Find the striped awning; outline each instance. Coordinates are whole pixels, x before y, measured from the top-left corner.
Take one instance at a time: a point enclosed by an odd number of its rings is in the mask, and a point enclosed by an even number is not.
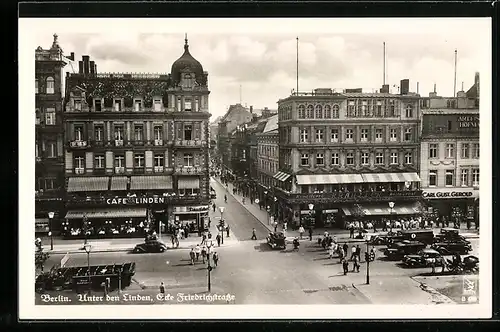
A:
[[[132,176],[131,179],[130,190],[142,190],[169,189],[173,189],[172,177],[163,175],[157,176],[151,175],[153,176]]]
[[[402,204],[400,205],[396,204],[392,210],[388,205],[361,205],[360,208],[365,216],[374,216],[397,215],[408,215],[417,214],[421,212],[421,211],[417,204]],[[354,214],[351,208],[345,207],[341,209],[344,211],[345,215],[350,216]]]
[[[68,183],[68,187],[67,192],[75,192],[98,191],[108,191],[109,177],[70,177]]]
[[[47,218],[36,218],[35,221],[35,225],[40,226],[44,226],[49,224],[49,219]]]
[[[72,210],[68,211],[65,217],[67,219],[82,219],[85,214],[88,219],[105,218],[120,218],[124,217],[127,218],[142,217],[146,217],[146,208],[123,208],[119,209],[94,209],[85,211],[81,210]]]
[[[180,177],[178,181],[178,189],[199,189],[200,187],[199,178],[197,177]]]
[[[359,174],[318,174],[314,175],[296,175],[298,185],[303,185],[324,184],[336,184],[359,183],[363,183],[363,177]]]
[[[401,182],[420,182],[420,178],[417,173],[370,173],[366,174],[362,174],[365,183],[380,183]]]
[[[274,175],[273,178],[278,180],[279,181],[286,181],[291,175],[284,172],[279,171],[279,172]]]
[[[119,176],[117,177],[112,177],[111,180],[111,190],[127,190],[128,178],[124,176]]]

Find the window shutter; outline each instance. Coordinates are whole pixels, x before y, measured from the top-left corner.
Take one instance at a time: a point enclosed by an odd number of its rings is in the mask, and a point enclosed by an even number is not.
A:
[[[182,153],[178,153],[177,158],[177,165],[175,165],[181,167],[184,166],[184,155]]]
[[[200,162],[200,158],[199,154],[195,154],[194,157],[194,166],[197,167],[199,166]]]
[[[201,122],[195,122],[194,125],[194,139],[196,140],[200,140],[201,138]]]
[[[183,139],[182,124],[181,122],[177,122],[176,124],[175,122],[176,134],[176,139],[181,140]]]

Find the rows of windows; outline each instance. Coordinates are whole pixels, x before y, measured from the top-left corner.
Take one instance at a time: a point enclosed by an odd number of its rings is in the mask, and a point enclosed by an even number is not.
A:
[[[479,147],[479,143],[461,143],[460,152],[460,159],[478,159],[480,154]],[[455,143],[445,143],[444,148],[444,158],[456,158],[456,147]],[[428,155],[429,159],[438,159],[440,154],[439,153],[439,143],[429,143],[429,150]]]
[[[327,166],[327,164],[334,166],[340,166],[340,153],[333,151],[331,153],[330,161],[326,160],[325,154],[321,152],[311,155],[308,153],[300,153],[300,166],[306,167],[310,166],[311,158],[313,156],[316,166]],[[359,165],[365,166],[369,166],[372,157],[375,165],[385,165],[385,155],[383,151],[379,151],[374,153],[366,152],[359,152]],[[357,165],[356,160],[356,153],[353,151],[349,151],[342,156],[344,159],[344,164],[347,166],[352,166]],[[391,151],[389,154],[389,165],[399,165],[400,152]],[[404,164],[411,165],[414,163],[413,152],[407,150],[404,154]]]
[[[177,137],[183,140],[187,140],[200,139],[201,133],[201,123],[194,124],[186,123],[182,123],[178,128]],[[145,141],[145,132],[144,125],[140,124],[134,124],[131,133],[131,140],[136,141]],[[83,124],[74,124],[73,129],[73,135],[72,139],[76,141],[82,141],[86,140],[85,130]],[[113,132],[114,141],[121,142],[125,139],[125,130],[124,125],[114,125]],[[154,142],[162,141],[164,138],[164,129],[163,125],[154,125],[152,134]],[[99,142],[104,141],[104,125],[94,125],[93,135],[93,139]]]
[[[39,107],[35,109],[36,117],[35,124],[40,125],[47,125],[51,126],[52,125],[56,125],[56,109],[53,107],[47,107],[44,114],[42,114],[42,112]]]
[[[310,128],[300,128],[299,137],[300,143],[306,143],[310,142],[319,143],[339,143],[340,129],[336,128],[326,129],[314,129],[314,137],[310,137]],[[368,142],[372,141],[369,129],[365,128],[361,128],[358,142]],[[351,128],[346,128],[344,132],[344,142],[355,142],[355,129]],[[385,131],[384,128],[375,128],[374,138],[374,142],[384,142]],[[400,131],[400,128],[390,128],[389,133],[388,141],[393,142],[397,142]],[[404,128],[403,141],[413,141],[413,130],[410,126],[406,128]]]
[[[44,156],[42,157],[49,158],[55,158],[62,155],[62,148],[58,149],[57,142],[48,140],[47,141],[43,140],[40,144],[37,140],[35,143],[35,157],[38,158]]]
[[[259,152],[259,155],[263,156],[276,157],[278,156],[278,146],[275,144],[259,144],[258,148]]]
[[[115,173],[123,173],[125,170],[125,154],[115,154],[112,167],[115,167]],[[85,155],[76,155],[74,158],[74,170],[76,174],[83,174],[85,171]],[[133,169],[143,169],[145,166],[145,154],[142,152],[138,152],[133,154]],[[166,158],[164,154],[155,154],[153,157],[153,162],[154,170],[162,172],[165,165]],[[94,157],[94,170],[104,170],[106,167],[106,159],[104,154],[96,154]],[[195,167],[194,157],[193,153],[183,153],[183,167]]]
[[[266,171],[270,173],[276,173],[278,170],[278,161],[274,161],[266,160],[259,159],[259,169],[262,171]]]
[[[40,177],[42,178],[38,178],[35,184],[35,190],[38,191],[53,190],[58,189],[61,187],[61,183],[56,178],[52,177]]]
[[[447,186],[457,186],[457,185],[466,187],[471,186],[475,187],[479,186],[479,168],[468,169],[466,168],[461,168],[459,175],[459,184],[456,183],[455,169],[444,170],[444,185]],[[429,186],[434,187],[439,185],[438,178],[440,176],[438,170],[429,170]]]
[[[54,94],[55,92],[55,82],[54,78],[49,76],[45,80],[45,88],[44,92],[47,94]],[[35,79],[35,93],[40,93],[39,80],[37,79]]]
[[[278,111],[278,118],[280,121],[284,120],[288,120],[292,119],[292,106],[290,105],[280,105]]]
[[[317,105],[307,104],[309,105],[300,104],[298,107],[298,119],[324,119],[339,118],[340,105],[336,104],[332,105],[326,104],[327,105],[315,104]]]

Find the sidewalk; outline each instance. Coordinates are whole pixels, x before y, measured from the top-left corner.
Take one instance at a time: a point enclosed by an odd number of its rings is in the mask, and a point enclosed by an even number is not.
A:
[[[269,224],[268,214],[265,209],[260,209],[258,204],[254,203],[250,205],[250,201],[247,197],[245,204],[243,204],[241,195],[237,194],[233,194],[233,184],[228,182],[228,193],[240,203],[244,207],[263,225],[271,232],[274,232],[274,227]],[[344,242],[366,242],[365,239],[349,239],[349,230],[343,229],[321,228],[314,228],[313,241],[315,241],[318,236],[322,236],[326,230],[331,234],[336,236],[339,241]],[[470,230],[464,230],[464,232],[460,231],[461,235],[468,239],[479,239],[479,230]],[[287,240],[291,240],[300,236],[298,230],[291,230],[291,225],[289,225],[287,232],[286,230]],[[376,235],[385,234],[388,232],[374,232],[370,229],[368,235]],[[226,187],[219,179],[215,177],[210,178],[215,181],[224,188]],[[308,240],[308,231],[306,228],[303,238]],[[434,228],[434,233],[439,234],[441,228]],[[278,224],[278,231],[282,231],[282,225]]]

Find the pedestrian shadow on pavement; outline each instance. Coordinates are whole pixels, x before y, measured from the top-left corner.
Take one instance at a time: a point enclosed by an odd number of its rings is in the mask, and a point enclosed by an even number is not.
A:
[[[325,260],[329,260],[331,258],[327,257],[323,257],[321,258],[314,258],[313,261]]]
[[[338,265],[342,263],[339,262],[334,262],[330,263],[322,264],[325,266],[334,265]]]
[[[344,276],[344,273],[342,272],[338,272],[337,274],[329,276],[328,278],[338,277],[340,276]],[[347,276],[349,273],[346,275]]]
[[[266,243],[259,243],[259,244],[254,246],[255,251],[256,250],[269,252],[270,251],[275,251]]]
[[[179,264],[174,264],[170,266],[176,267],[187,266],[191,266],[191,263],[183,263]]]
[[[326,250],[324,249],[317,249],[313,250],[307,250],[307,252],[323,252]]]

